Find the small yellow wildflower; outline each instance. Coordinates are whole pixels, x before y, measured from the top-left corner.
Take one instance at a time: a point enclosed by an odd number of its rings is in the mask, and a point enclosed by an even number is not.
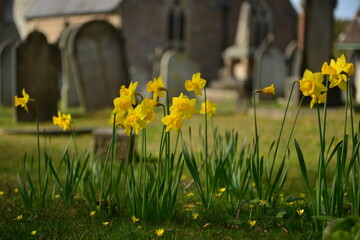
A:
[[[22,220],[23,216],[21,215],[20,215],[16,217],[17,222],[18,221]]]
[[[187,176],[186,175],[182,175],[181,177],[181,181],[185,181],[187,178]]]
[[[22,98],[15,96],[15,107],[20,106],[24,108],[27,112],[29,112],[27,106],[28,101],[29,103],[29,96],[25,91],[25,89],[23,89],[22,92],[23,97]]]
[[[222,194],[223,193],[219,192],[214,195],[219,198],[220,198]]]
[[[299,197],[304,198],[305,198],[306,194],[305,193],[301,193],[300,192]]]
[[[251,209],[255,207],[255,205],[251,204],[249,204],[249,208]]]
[[[294,202],[288,202],[285,204],[289,206],[293,205]]]
[[[76,196],[75,194],[74,199],[79,199],[81,197],[77,195]]]
[[[90,211],[90,216],[94,216],[96,212],[97,211]]]
[[[269,86],[259,90],[256,90],[256,92],[259,92],[270,95],[271,93],[271,95],[275,95],[275,91],[274,84],[273,84]]]
[[[248,223],[250,227],[251,227],[255,226],[256,222],[256,220],[249,220]]]
[[[303,215],[304,211],[304,209],[297,209],[297,212],[299,216]]]
[[[284,197],[284,193],[279,193],[280,198],[281,197]]]
[[[97,208],[95,209],[100,210],[100,206],[99,205],[95,207]]]
[[[197,219],[199,215],[199,213],[195,212],[192,213],[192,218],[195,219]]]
[[[135,216],[132,216],[131,218],[134,224],[135,223],[139,221],[139,220],[140,219]]]
[[[344,192],[344,196],[347,196],[348,194],[348,192]]]
[[[251,185],[251,187],[254,187],[252,188],[256,187],[256,183],[254,182],[252,182]]]
[[[55,200],[56,199],[60,198],[60,196],[61,195],[57,194],[55,195],[54,196]]]
[[[0,196],[4,195],[4,191],[0,191]]]
[[[208,100],[206,100],[206,107],[205,107],[205,103],[204,101],[201,105],[200,114],[205,114],[205,108],[206,108],[207,119],[208,118],[209,118],[213,116],[215,113],[216,115],[216,109],[217,105],[213,103],[212,103]]]
[[[226,188],[221,188],[217,191],[222,193],[226,191]]]
[[[191,203],[187,203],[189,204],[185,204],[184,209],[184,211],[192,211],[192,210],[195,206]]]
[[[32,235],[35,235],[37,231],[36,230],[33,230],[33,232],[32,230],[30,234]]]
[[[157,229],[155,230],[155,234],[159,237],[163,236],[165,230],[161,228],[162,229]]]
[[[191,192],[189,193],[187,193],[186,196],[189,197],[193,197],[195,195]]]
[[[186,80],[185,83],[185,89],[188,91],[194,91],[196,96],[201,96],[202,94],[201,89],[205,87],[207,81],[201,78],[201,73],[196,73],[192,75],[192,80]]]
[[[71,115],[69,114],[64,114],[59,111],[58,112],[58,117],[54,116],[53,117],[53,124],[58,126],[64,129],[63,130],[63,131],[70,130],[71,128]]]
[[[142,227],[143,226],[139,225],[138,224],[137,229],[142,229]]]
[[[105,226],[109,225],[109,222],[104,222],[101,224]]]
[[[260,205],[267,205],[267,201],[265,200],[259,200]]]
[[[195,202],[195,205],[200,206],[201,206],[202,203],[200,202]]]
[[[14,190],[14,193],[18,193],[19,191],[19,189],[18,188],[14,188],[13,192]]]
[[[165,93],[164,84],[161,76],[160,75],[157,79],[155,77],[153,81],[148,82],[147,87],[147,91],[150,92],[154,92],[153,97],[154,100],[157,100],[159,96],[160,97],[164,97],[164,91]]]

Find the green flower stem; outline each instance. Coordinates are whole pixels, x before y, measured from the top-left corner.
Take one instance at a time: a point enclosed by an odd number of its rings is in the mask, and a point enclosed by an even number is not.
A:
[[[205,155],[206,179],[206,189],[207,197],[209,198],[210,191],[209,187],[209,183],[210,173],[209,175],[210,168],[210,164],[208,158],[208,134],[207,117],[207,98],[206,89],[204,86],[204,91],[205,109],[205,115],[204,113],[205,119]],[[210,201],[207,203],[210,204]]]
[[[39,189],[40,194],[42,190],[41,175],[41,166],[40,149],[40,141],[39,124],[39,109],[38,104],[39,103],[35,102],[35,106],[36,122],[37,141],[37,147],[38,165],[38,173]]]
[[[254,118],[255,136],[255,146],[256,162],[258,173],[258,179],[256,179],[257,183],[256,184],[258,189],[259,199],[262,199],[261,179],[260,169],[260,165],[259,148],[259,141],[257,124],[256,109],[256,93],[258,93],[259,92],[254,92],[253,97],[253,106]]]

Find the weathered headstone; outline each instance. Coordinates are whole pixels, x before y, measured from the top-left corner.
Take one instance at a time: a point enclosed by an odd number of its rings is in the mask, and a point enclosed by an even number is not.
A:
[[[185,89],[184,84],[186,80],[191,80],[193,74],[199,72],[198,66],[192,61],[188,58],[184,52],[179,52],[175,50],[167,50],[164,54],[161,60],[160,68],[160,72],[164,82],[165,88],[167,88],[170,97],[170,101],[174,97],[178,97],[180,94],[182,92],[188,96],[189,98],[194,96],[192,92],[187,92]]]
[[[20,121],[33,121],[36,119],[35,108],[35,104],[38,104],[39,114],[38,116],[40,121],[47,121],[52,120],[52,117],[57,114],[57,102],[58,98],[57,85],[57,51],[55,47],[48,44],[45,36],[41,32],[34,31],[28,35],[25,42],[23,42],[17,47],[15,57],[15,78],[13,96],[16,95],[22,97],[21,91],[24,87],[31,98],[36,100],[36,103],[32,102],[28,103],[29,113],[18,107],[15,112],[15,120]]]
[[[104,160],[105,160],[112,138],[112,129],[110,128],[97,128],[92,131],[92,146],[93,152],[95,156]],[[128,148],[129,137],[122,131],[118,130],[117,132],[116,130],[115,151],[115,159],[120,160],[126,160],[127,156]],[[111,155],[108,156],[111,157]]]
[[[60,85],[61,93],[61,107],[62,111],[66,111],[70,106],[79,106],[79,99],[75,84],[75,78],[72,66],[71,65],[71,57],[69,51],[69,43],[70,35],[75,33],[74,27],[68,26],[63,32],[60,37],[59,43],[59,47],[61,54],[61,87]]]
[[[14,98],[12,89],[13,87],[13,70],[14,52],[13,48],[15,44],[16,40],[17,39],[7,39],[9,40],[3,42],[0,46],[0,106],[11,106],[13,103],[13,98]]]
[[[71,66],[75,76],[76,83],[80,104],[86,111],[93,111],[113,105],[113,99],[118,96],[121,85],[129,86],[129,77],[125,55],[124,44],[124,40],[121,32],[105,21],[91,21],[80,26],[70,36],[69,42],[70,46],[69,52],[71,59]]]
[[[263,88],[273,84],[275,85],[276,95],[267,95],[261,94],[260,97],[264,99],[273,99],[279,97],[284,97],[284,89],[286,77],[286,65],[284,57],[279,48],[274,44],[273,39],[270,34],[267,40],[263,42],[259,49],[255,52],[255,69],[254,90]]]

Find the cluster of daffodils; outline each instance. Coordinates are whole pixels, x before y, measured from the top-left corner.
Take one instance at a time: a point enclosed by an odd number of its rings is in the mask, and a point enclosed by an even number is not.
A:
[[[153,93],[153,98],[151,99],[142,97],[136,90],[138,83],[131,82],[127,89],[124,85],[119,89],[120,96],[114,99],[114,108],[112,112],[112,123],[114,122],[116,126],[123,127],[126,134],[128,135],[132,132],[138,134],[140,130],[146,128],[147,123],[154,121],[155,117],[154,107],[163,105],[158,102],[159,97],[164,97],[166,90],[161,76],[160,76],[147,84],[147,91]],[[199,112],[196,106],[196,99],[190,99],[185,95],[182,92],[179,97],[174,97],[172,100],[172,105],[169,109],[169,113],[160,120],[166,127],[166,132],[172,131],[178,131],[183,125],[185,119],[190,119],[192,115]],[[192,80],[187,80],[185,83],[185,89],[189,91],[194,91],[197,96],[202,95],[201,89],[205,87],[207,81],[200,77],[200,73],[193,74]],[[209,117],[216,113],[216,105],[207,100],[202,106],[200,113],[205,114]],[[138,96],[143,100],[138,104],[135,97]]]
[[[330,84],[329,88],[333,88],[337,86],[342,90],[346,90],[349,76],[354,74],[354,67],[352,63],[347,63],[344,55],[341,55],[337,60],[331,59],[330,65],[326,62],[323,64],[321,72],[316,72],[314,73],[307,69],[306,69],[302,78],[299,82],[301,91],[304,96],[310,96],[312,99],[310,103],[310,108],[312,108],[315,103],[325,103],[326,97],[327,87],[323,84],[324,80],[323,75],[328,75]]]

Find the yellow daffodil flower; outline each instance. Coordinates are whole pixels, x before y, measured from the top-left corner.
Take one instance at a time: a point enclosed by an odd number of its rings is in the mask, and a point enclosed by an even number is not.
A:
[[[255,226],[256,222],[256,220],[249,220],[248,223],[250,227],[251,227]]]
[[[304,211],[304,209],[297,209],[297,212],[299,216],[303,215]]]
[[[140,219],[135,217],[137,216],[132,216],[131,218],[134,223],[138,222],[139,220]]]
[[[15,107],[20,106],[24,108],[27,112],[29,112],[27,106],[28,101],[29,103],[29,96],[25,91],[25,89],[23,89],[22,92],[23,97],[22,98],[20,97],[15,96]]]
[[[328,87],[332,88],[337,86],[342,90],[346,90],[346,84],[348,80],[348,76],[355,74],[354,73],[354,65],[351,63],[347,63],[344,54],[342,54],[336,61],[333,59],[330,60],[330,65],[326,62],[323,64],[322,69],[322,74],[328,74],[329,76],[330,86]]]
[[[125,86],[126,85],[122,85],[119,92],[120,92],[120,97],[129,97],[132,104],[134,105],[136,104],[135,93],[136,95],[136,90],[138,83],[138,82],[133,83],[132,81],[127,89]]]
[[[201,105],[200,114],[205,114],[205,107],[206,109],[207,117],[209,118],[215,114],[216,114],[216,109],[217,105],[213,103],[212,103],[208,100],[206,100],[206,104],[205,103],[204,101]],[[206,105],[206,107],[204,106]]]
[[[89,215],[92,216],[94,216],[96,212],[97,211],[90,211]]]
[[[125,133],[128,135],[130,135],[131,128],[135,133],[136,135],[140,132],[138,131],[146,127],[146,122],[144,119],[146,115],[146,112],[143,111],[140,104],[134,109],[128,109],[128,114],[125,119],[123,123],[123,125],[125,129]]]
[[[37,232],[38,231],[34,230],[33,231],[32,230],[30,234],[34,236]]]
[[[274,84],[271,85],[262,89],[255,91],[258,92],[259,92],[270,95],[275,95],[275,91]]]
[[[21,215],[20,215],[16,217],[17,222],[18,221],[22,220],[23,216]]]
[[[320,73],[313,73],[309,70],[306,69],[304,73],[303,77],[300,81],[299,79],[300,89],[301,91],[304,96],[311,96],[312,100],[310,104],[311,109],[316,102],[316,101],[319,103],[323,103],[325,100],[325,93],[327,90],[326,86],[323,85],[323,75]]]
[[[113,100],[114,108],[113,113],[122,113],[120,112],[126,113],[127,110],[132,107],[133,104],[130,96],[122,96],[118,97]]]
[[[62,128],[64,130],[62,131],[70,130],[71,128],[71,115],[69,114],[62,114],[59,110],[58,113],[58,117],[54,116],[53,117],[53,124],[58,126]]]
[[[195,219],[197,219],[199,215],[199,213],[195,212],[192,213],[192,218]]]
[[[159,237],[163,236],[163,235],[165,231],[165,230],[161,228],[162,229],[157,229],[155,230],[155,234]]]
[[[167,115],[161,119],[161,122],[166,126],[166,132],[169,132],[170,130],[177,131],[182,127],[184,122],[184,118],[182,117],[180,113],[172,113],[169,115]]]
[[[196,104],[196,99],[190,99],[185,95],[182,93],[178,96],[180,97],[174,97],[172,100],[173,105],[170,107],[170,111],[173,112],[182,113],[180,114],[186,118],[186,119],[190,119],[193,114],[197,113]]]
[[[106,226],[109,225],[109,222],[102,222],[102,225]]]
[[[185,83],[185,89],[188,91],[194,91],[196,96],[201,96],[202,94],[201,89],[205,87],[206,83],[206,80],[202,79],[200,73],[196,73],[192,75],[192,80],[186,80]]]
[[[144,119],[147,123],[148,122],[154,121],[155,117],[154,106],[156,106],[157,102],[153,99],[151,99],[145,98],[140,105],[141,105],[142,111],[146,112],[146,115]]]
[[[155,77],[153,81],[148,82],[147,87],[147,91],[150,92],[154,92],[153,95],[153,99],[156,100],[159,98],[157,97],[164,97],[164,91],[165,93],[164,84],[161,76],[160,75],[157,79]]]

